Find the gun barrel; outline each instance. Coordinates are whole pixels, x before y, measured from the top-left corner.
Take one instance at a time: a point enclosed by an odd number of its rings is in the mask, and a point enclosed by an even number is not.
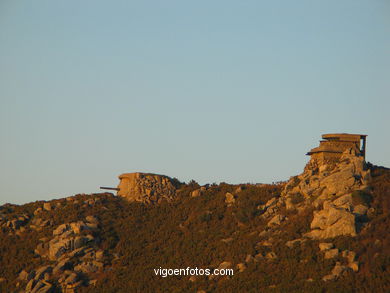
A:
[[[100,189],[110,190],[114,190],[119,191],[120,189],[119,188],[109,187],[100,187]]]

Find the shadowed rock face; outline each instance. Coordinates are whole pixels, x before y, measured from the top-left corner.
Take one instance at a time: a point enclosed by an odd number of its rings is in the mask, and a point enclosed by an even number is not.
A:
[[[173,180],[169,177],[164,175],[160,175],[148,173],[140,173],[126,173],[119,176],[120,182],[118,186],[119,190],[117,194],[120,196],[124,197],[130,201],[135,201],[149,203],[158,203],[165,199],[169,201],[173,199],[176,193],[176,188]]]

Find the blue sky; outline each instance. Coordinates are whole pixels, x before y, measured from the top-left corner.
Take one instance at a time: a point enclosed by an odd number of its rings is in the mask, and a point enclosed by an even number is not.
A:
[[[119,173],[141,171],[165,174],[186,181],[193,179],[202,184],[222,181],[232,183],[261,182],[265,183],[286,179],[301,172],[308,159],[304,153],[317,145],[322,133],[343,132],[368,134],[367,159],[374,164],[390,166],[390,5],[388,1],[312,1],[8,1],[2,0],[0,6],[0,202],[20,203],[63,197],[79,193],[99,192],[99,185],[117,186]]]

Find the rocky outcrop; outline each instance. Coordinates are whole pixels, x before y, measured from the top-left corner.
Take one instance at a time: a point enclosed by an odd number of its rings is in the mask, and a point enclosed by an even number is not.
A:
[[[267,225],[268,227],[279,226],[282,222],[283,221],[284,221],[286,217],[282,215],[278,214],[276,215],[269,221]]]
[[[49,202],[47,202],[43,204],[43,209],[47,211],[51,211],[53,208],[51,203]]]
[[[247,267],[246,264],[242,263],[238,263],[236,266],[237,269],[240,273],[245,271]]]
[[[325,259],[329,259],[337,257],[339,253],[339,251],[336,247],[335,249],[330,249],[326,251],[325,252],[324,257]]]
[[[231,193],[227,192],[225,195],[225,204],[226,202],[227,206],[231,206],[235,203],[236,199],[236,197]]]
[[[342,266],[340,262],[337,262],[335,266],[332,270],[330,274],[323,277],[323,281],[329,281],[334,280],[338,278],[345,272],[351,271],[349,270],[351,269],[347,266],[343,265]]]
[[[29,227],[34,230],[41,231],[43,228],[48,226],[51,225],[51,221],[49,220],[43,220],[42,218],[38,217],[34,217]]]
[[[364,159],[354,148],[350,148],[343,153],[339,161],[335,161],[329,162],[321,160],[311,159],[306,166],[302,174],[291,178],[286,185],[279,198],[276,197],[269,200],[266,204],[258,207],[262,212],[262,217],[268,220],[268,227],[274,227],[280,224],[282,217],[280,214],[281,209],[292,210],[296,210],[300,213],[307,208],[312,208],[321,209],[313,212],[313,219],[310,227],[311,231],[305,234],[306,237],[317,239],[325,239],[343,235],[356,236],[358,232],[357,221],[358,217],[364,215],[368,212],[368,206],[361,204],[354,204],[352,196],[353,192],[360,190],[367,190],[369,185],[370,177],[370,171],[366,166]]]
[[[286,246],[290,248],[293,248],[296,244],[300,244],[306,241],[307,239],[302,238],[298,238],[298,239],[291,240],[286,242]]]
[[[127,173],[119,176],[120,182],[118,186],[118,195],[123,197],[130,201],[134,201],[148,203],[158,203],[164,200],[170,201],[173,200],[176,194],[177,185],[176,181],[171,178],[167,176],[147,173]]]
[[[363,157],[359,156],[353,149],[348,149],[342,154],[340,161],[327,164],[326,162],[311,159],[306,166],[304,172],[300,175],[291,179],[287,184],[282,196],[291,196],[295,194],[302,194],[306,199],[316,197],[320,197],[324,198],[329,197],[339,196],[367,186],[370,178],[370,172],[367,168]]]
[[[331,249],[334,248],[334,244],[332,243],[325,242],[321,242],[320,244],[319,242],[319,247],[320,251],[326,251]]]
[[[96,246],[98,239],[95,235],[100,222],[95,216],[88,216],[84,219],[86,220],[62,224],[56,227],[52,233],[53,237],[50,241],[46,238],[42,238],[40,243],[35,250],[36,254],[50,261],[50,265],[46,265],[35,269],[28,272],[23,270],[19,274],[18,279],[23,282],[27,282],[24,292],[48,292],[54,288],[61,289],[62,292],[71,292],[81,286],[88,284],[91,275],[103,270],[104,266],[104,251],[100,250]]]
[[[356,254],[354,251],[352,251],[346,250],[342,251],[341,256],[346,259],[347,263],[344,265],[337,261],[335,266],[329,274],[323,277],[322,281],[329,281],[334,280],[338,278],[345,272],[357,272],[359,269],[359,264],[356,260],[355,262]],[[329,249],[331,250],[326,250],[325,253],[324,258],[332,258],[336,257],[339,253],[338,249]]]
[[[318,239],[333,238],[337,236],[345,235],[356,236],[356,230],[355,217],[352,213],[345,209],[336,207],[335,205],[325,202],[323,210],[314,213],[314,217],[310,227],[311,227],[312,231],[306,234],[307,237]]]
[[[200,188],[192,191],[191,193],[191,197],[197,197],[202,195],[207,189],[207,187],[205,186],[201,186]]]
[[[30,218],[28,215],[12,216],[14,217],[10,218],[6,215],[0,214],[0,228],[2,227],[7,228],[10,234],[14,233],[18,234],[25,231],[25,227],[28,222],[29,222]]]
[[[53,232],[53,238],[48,242],[43,242],[39,244],[35,252],[40,255],[48,258],[51,260],[56,260],[65,254],[70,253],[83,247],[87,246],[89,244],[94,242],[96,240],[92,234],[93,230],[97,228],[96,223],[85,222],[83,221],[79,221],[77,222],[71,222],[73,223],[59,225]],[[82,231],[88,232],[85,234],[81,235]]]

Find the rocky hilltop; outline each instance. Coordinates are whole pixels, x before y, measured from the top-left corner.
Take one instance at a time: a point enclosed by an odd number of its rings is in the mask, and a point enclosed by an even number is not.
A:
[[[282,206],[289,210],[297,210],[298,213],[308,208],[320,209],[314,212],[314,216],[310,226],[312,230],[304,235],[307,237],[319,239],[331,238],[342,235],[347,235],[356,236],[357,231],[361,229],[367,212],[372,212],[367,205],[367,198],[370,192],[370,172],[362,156],[355,150],[351,148],[344,151],[339,161],[329,163],[312,158],[306,166],[303,173],[290,179],[281,193],[280,197],[271,199],[262,209],[264,213],[263,215],[266,219],[271,218],[270,223],[280,223],[280,221],[285,220],[278,212]]]
[[[313,155],[301,174],[279,184],[250,184],[230,185],[225,183],[200,186],[195,181],[185,184],[167,176],[145,173],[129,173],[121,175],[117,196],[110,193],[82,194],[50,201],[39,201],[23,205],[6,204],[0,207],[0,292],[7,292],[250,292],[254,290],[264,292],[387,292],[390,285],[390,250],[388,228],[390,224],[390,170],[367,163],[360,148],[349,141],[343,147],[333,148],[330,157],[322,153],[332,147],[332,143],[323,143],[323,147],[312,150]],[[172,276],[165,278],[154,275],[153,268],[234,268],[234,276]]]
[[[301,237],[287,241],[285,245],[292,247],[295,243],[299,244],[310,239],[325,239],[329,241],[338,236],[356,236],[368,223],[368,217],[376,211],[369,204],[371,198],[370,189],[371,172],[359,151],[353,148],[345,149],[339,160],[329,162],[312,158],[306,166],[303,173],[290,179],[283,189],[280,195],[272,198],[264,205],[258,206],[262,213],[261,217],[267,220],[268,233],[276,233],[282,223],[289,220],[285,213],[287,211],[296,211],[298,215],[313,210],[313,215],[310,225],[310,230],[300,235]],[[349,261],[344,266],[337,262],[331,273],[323,277],[324,281],[331,280],[340,276],[342,272],[349,269],[355,272],[359,270],[359,263],[355,260],[356,252],[347,250],[341,251],[330,242],[319,243],[320,251],[325,251],[325,258],[334,258],[340,254]]]

